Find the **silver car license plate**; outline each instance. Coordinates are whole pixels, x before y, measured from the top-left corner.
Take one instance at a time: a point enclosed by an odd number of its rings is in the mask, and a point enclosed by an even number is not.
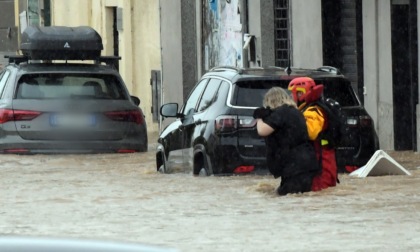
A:
[[[56,127],[88,127],[96,125],[96,118],[94,115],[88,114],[53,114],[51,115],[50,116],[50,125]]]

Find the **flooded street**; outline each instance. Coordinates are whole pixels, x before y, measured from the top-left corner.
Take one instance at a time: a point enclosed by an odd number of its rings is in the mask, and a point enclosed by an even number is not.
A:
[[[175,248],[181,251],[292,251],[417,251],[420,246],[420,167],[419,155],[413,152],[389,153],[401,164],[411,172],[414,176],[393,176],[358,178],[340,175],[341,185],[320,192],[278,197],[274,191],[280,181],[267,176],[194,177],[190,174],[156,174],[154,151],[146,153],[93,155],[38,155],[30,156],[2,155],[0,165],[1,191],[0,230],[1,235],[20,235],[89,238],[105,240],[130,241]]]

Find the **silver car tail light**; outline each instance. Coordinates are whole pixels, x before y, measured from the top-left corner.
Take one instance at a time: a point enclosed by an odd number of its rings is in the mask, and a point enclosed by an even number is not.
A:
[[[1,109],[0,109],[0,124],[2,124],[11,121],[28,121],[32,120],[37,117],[42,113],[37,111],[23,110]]]

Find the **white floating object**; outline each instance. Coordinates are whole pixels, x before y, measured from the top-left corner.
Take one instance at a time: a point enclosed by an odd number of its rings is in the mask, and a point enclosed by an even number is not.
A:
[[[371,176],[376,176],[397,175],[411,175],[411,173],[409,172],[391,157],[386,153],[382,150],[377,150],[372,157],[371,157],[366,165],[350,173],[350,176],[364,177]]]

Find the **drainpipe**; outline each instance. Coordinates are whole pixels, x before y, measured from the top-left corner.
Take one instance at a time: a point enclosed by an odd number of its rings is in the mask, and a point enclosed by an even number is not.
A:
[[[247,15],[248,11],[248,0],[240,0],[240,11],[242,28],[241,41],[241,48],[245,47],[244,46],[244,38],[246,33],[248,33],[248,19]],[[248,50],[246,49],[242,49],[242,67],[246,68],[249,67],[248,54]]]
[[[415,107],[416,109],[416,135],[417,143],[415,151],[417,152],[420,148],[420,105],[418,102]],[[420,41],[420,29],[419,31],[420,25],[420,18],[418,15],[417,17],[417,40]],[[418,60],[417,64],[418,70],[418,80],[420,80],[420,66],[419,62],[420,58],[420,51],[418,48]],[[418,8],[420,7],[420,0],[417,0],[417,8]],[[420,101],[420,88],[418,88],[418,97]],[[419,13],[419,8],[418,10],[418,14]]]
[[[203,67],[202,48],[203,44],[202,31],[202,1],[200,0],[196,0],[196,44],[196,51],[197,59],[196,57],[197,72],[197,76],[196,77],[198,81],[203,74]]]
[[[375,45],[376,50],[375,55],[375,63],[376,67],[375,71],[376,71],[375,75],[376,79],[376,94],[375,96],[376,100],[376,104],[377,116],[376,121],[377,123],[375,125],[377,134],[380,135],[379,126],[379,120],[380,114],[378,110],[380,107],[379,100],[380,102],[379,94],[380,96],[379,87],[380,89],[379,82],[379,78],[380,74],[379,68],[380,70],[379,49],[379,22],[378,11],[379,5],[378,1],[380,0],[375,0]]]

